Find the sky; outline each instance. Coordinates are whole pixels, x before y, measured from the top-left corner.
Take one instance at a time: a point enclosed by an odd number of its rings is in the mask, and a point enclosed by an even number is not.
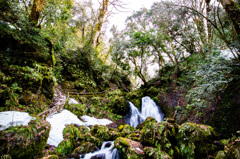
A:
[[[120,30],[124,29],[125,25],[125,21],[128,16],[132,15],[133,12],[136,11],[140,10],[140,8],[145,7],[148,9],[150,9],[152,4],[155,2],[160,1],[162,0],[123,0],[121,1],[127,5],[123,6],[127,9],[120,9],[124,11],[122,12],[120,12],[114,11],[117,12],[107,19],[109,20],[108,28],[107,29],[107,33],[106,33],[108,37],[111,36],[110,29],[112,28],[112,24],[113,25],[117,26],[118,30]]]
[[[121,9],[125,11],[123,12],[118,12],[111,17],[110,18],[109,20],[111,24],[117,25],[119,29],[123,29],[125,25],[124,26],[125,19],[133,13],[133,11],[137,11],[141,9],[139,8],[145,7],[149,9],[150,9],[151,5],[157,0],[129,0],[126,2],[122,1],[127,5],[123,6],[127,9]]]

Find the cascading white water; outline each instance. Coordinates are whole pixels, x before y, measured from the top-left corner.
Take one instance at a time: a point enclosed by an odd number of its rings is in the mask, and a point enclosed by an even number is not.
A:
[[[143,122],[146,118],[143,116],[141,114],[138,110],[134,105],[133,103],[129,102],[130,106],[131,115],[130,120],[130,125],[134,127],[136,127],[138,124]]]
[[[131,114],[130,121],[130,125],[134,127],[135,127],[139,124],[143,122],[147,117],[151,117],[155,118],[158,122],[163,121],[164,115],[161,111],[159,107],[157,105],[150,97],[147,96],[142,98],[142,103],[141,110],[143,111],[139,112],[138,109],[130,102],[129,101]]]
[[[84,156],[84,159],[100,158],[109,159],[120,159],[120,157],[118,152],[116,148],[114,149],[113,150],[114,146],[114,141],[105,141],[107,142],[103,142],[103,143],[100,150],[93,153],[89,153]]]

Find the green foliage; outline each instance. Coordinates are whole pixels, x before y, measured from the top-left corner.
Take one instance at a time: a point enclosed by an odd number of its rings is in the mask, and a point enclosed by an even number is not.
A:
[[[197,124],[188,122],[183,124],[179,127],[178,140],[178,142],[181,154],[183,156],[186,158],[205,158],[210,154],[216,149],[216,147],[213,143],[214,139],[218,138],[217,137],[217,135],[214,129],[210,126],[199,124]]]
[[[31,158],[36,155],[40,154],[43,149],[45,148],[47,141],[50,129],[50,127],[49,123],[39,119],[34,120],[36,121],[31,121],[28,126],[20,126],[10,127],[7,129],[0,132],[0,141],[1,145],[0,153],[3,154],[9,154],[11,157],[16,158]]]

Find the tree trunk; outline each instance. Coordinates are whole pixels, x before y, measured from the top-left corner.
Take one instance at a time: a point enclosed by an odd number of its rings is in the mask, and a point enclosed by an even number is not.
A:
[[[108,10],[109,0],[103,0],[101,6],[100,10],[99,8],[99,13],[96,25],[95,25],[93,37],[92,36],[93,40],[92,38],[93,41],[92,42],[95,47],[96,47],[100,44],[99,40],[100,41],[101,32],[102,26],[104,22],[104,19],[106,15]]]
[[[233,23],[235,29],[237,34],[240,35],[240,10],[237,5],[233,0],[220,0],[220,2],[228,15]]]
[[[38,20],[39,22],[40,15],[44,7],[45,3],[45,1],[43,0],[34,0],[33,5],[31,11],[31,13],[29,17],[29,20],[35,24],[36,27],[38,24]]]

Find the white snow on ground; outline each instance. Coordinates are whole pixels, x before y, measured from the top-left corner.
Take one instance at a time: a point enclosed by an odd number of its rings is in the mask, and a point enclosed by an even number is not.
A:
[[[4,112],[0,112],[0,130],[4,130],[11,126],[13,126],[22,125],[27,126],[29,122],[34,118],[32,117],[27,113],[26,112],[10,111],[6,111]]]
[[[47,144],[52,145],[57,147],[60,142],[63,141],[63,130],[65,127],[65,125],[71,124],[82,125],[86,126],[98,124],[99,125],[106,125],[112,123],[112,121],[105,119],[97,119],[93,117],[86,116],[86,115],[81,118],[85,121],[87,122],[83,122],[77,118],[78,117],[69,111],[64,109],[59,113],[53,114],[48,117],[47,118],[46,120],[51,124],[51,128]]]
[[[226,50],[221,50],[221,56],[225,58],[226,60],[230,60],[234,58],[234,57],[231,51],[229,50],[231,49],[224,49]],[[235,52],[234,50],[233,52]]]
[[[69,98],[68,104],[80,104],[73,98]]]
[[[102,125],[107,125],[112,123],[113,122],[107,119],[96,119],[96,118],[85,115],[81,117],[86,123],[85,124],[86,126],[93,125],[97,125],[95,124]]]
[[[57,147],[59,143],[63,140],[63,133],[62,135],[63,130],[65,127],[65,125],[71,124],[84,125],[84,123],[78,119],[76,115],[75,115],[69,111],[64,109],[64,110],[57,114],[53,114],[45,119],[51,124],[51,129],[49,135],[49,137],[47,143],[48,144],[52,145]]]

